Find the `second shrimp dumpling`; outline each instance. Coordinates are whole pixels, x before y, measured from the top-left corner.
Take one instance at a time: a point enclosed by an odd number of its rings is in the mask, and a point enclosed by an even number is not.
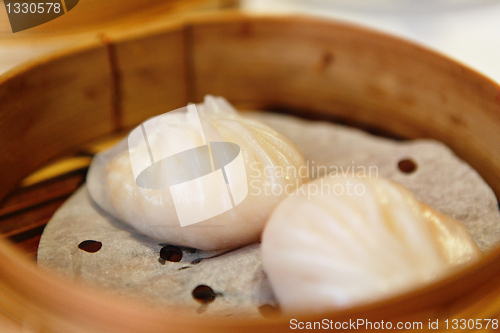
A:
[[[309,183],[279,204],[273,213],[263,233],[261,248],[263,265],[282,309],[288,312],[318,312],[338,309],[378,300],[420,286],[444,275],[454,267],[478,258],[481,254],[462,223],[438,212],[417,200],[410,191],[398,184],[379,178],[334,178],[324,177]]]
[[[285,195],[266,190],[266,186],[275,186],[299,188],[307,178],[307,172],[297,172],[305,167],[305,161],[295,146],[279,133],[260,122],[243,117],[224,98],[207,96],[203,103],[186,107],[148,120],[132,131],[126,139],[110,150],[95,156],[87,178],[88,189],[93,200],[104,210],[116,218],[130,225],[143,234],[163,242],[206,250],[228,249],[258,241],[265,223],[273,209]]]

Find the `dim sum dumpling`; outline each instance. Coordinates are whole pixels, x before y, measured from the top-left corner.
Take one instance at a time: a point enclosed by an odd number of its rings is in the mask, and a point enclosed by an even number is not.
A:
[[[300,152],[286,138],[262,123],[243,117],[224,98],[206,96],[204,102],[196,105],[194,110],[188,105],[187,111],[167,113],[168,117],[155,117],[145,122],[129,134],[128,138],[110,150],[95,156],[87,177],[87,183],[90,195],[101,208],[116,218],[127,223],[143,234],[163,242],[206,250],[227,249],[258,241],[264,225],[272,210],[286,193],[277,194],[264,189],[270,184],[294,189],[300,187],[307,176],[307,172],[285,172],[305,168],[305,162]],[[215,211],[210,218],[203,218],[207,212]],[[138,173],[144,169],[154,171]],[[216,150],[222,144],[226,148]],[[219,205],[225,209],[220,213]]]
[[[293,195],[285,199],[277,206],[263,232],[261,251],[263,265],[282,309],[287,312],[309,311],[316,312],[342,308],[368,302],[395,294],[423,284],[444,275],[454,266],[461,265],[479,257],[480,253],[462,223],[438,212],[417,200],[410,191],[398,184],[379,178],[334,178],[326,176],[306,184]]]

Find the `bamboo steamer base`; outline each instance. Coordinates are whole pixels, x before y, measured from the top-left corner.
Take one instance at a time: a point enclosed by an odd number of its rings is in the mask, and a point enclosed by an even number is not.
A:
[[[312,18],[294,17],[256,17],[235,13],[223,14],[143,25],[140,29],[108,31],[103,38],[90,38],[76,47],[13,70],[0,78],[0,159],[0,198],[6,197],[23,178],[49,160],[81,151],[81,147],[96,139],[124,131],[152,116],[201,100],[206,93],[224,96],[237,106],[259,109],[280,109],[309,118],[341,121],[371,127],[405,138],[434,138],[445,143],[481,174],[499,197],[500,189],[500,87],[478,74],[437,54],[400,40],[352,26]],[[25,330],[39,332],[166,332],[282,332],[289,330],[289,318],[247,320],[239,318],[210,319],[173,315],[166,309],[147,310],[125,300],[112,298],[40,269],[4,239],[0,244],[0,323],[10,332]],[[424,288],[381,302],[339,312],[296,318],[305,321],[328,319],[338,321],[361,318],[373,321],[423,321],[425,330],[428,320],[462,318],[471,319],[500,318],[500,250],[496,249],[475,265]]]

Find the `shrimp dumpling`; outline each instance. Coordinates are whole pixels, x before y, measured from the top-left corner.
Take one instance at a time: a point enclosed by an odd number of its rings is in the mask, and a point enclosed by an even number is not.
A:
[[[265,223],[273,209],[286,194],[266,190],[266,186],[280,186],[295,189],[300,187],[307,178],[307,173],[293,172],[305,168],[304,158],[294,145],[278,132],[259,122],[242,116],[224,98],[207,96],[203,103],[171,112],[148,120],[131,132],[127,138],[110,150],[95,156],[87,177],[87,184],[91,197],[104,211],[135,228],[138,232],[166,243],[206,250],[228,249],[258,241]]]
[[[335,178],[327,176],[311,182],[284,200],[277,206],[263,232],[261,251],[263,265],[282,309],[286,312],[318,312],[338,309],[369,302],[390,296],[424,284],[449,273],[452,268],[473,261],[481,254],[462,223],[438,212],[416,199],[410,191],[398,184],[380,178]]]

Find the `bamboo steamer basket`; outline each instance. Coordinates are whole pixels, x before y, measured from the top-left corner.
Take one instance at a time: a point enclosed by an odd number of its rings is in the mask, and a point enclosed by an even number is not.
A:
[[[308,118],[335,119],[371,127],[405,138],[433,138],[444,142],[481,174],[498,196],[500,191],[500,87],[481,75],[438,54],[395,38],[353,26],[319,19],[302,17],[253,16],[233,12],[152,24],[128,30],[107,31],[104,44],[101,37],[90,38],[77,47],[51,55],[11,71],[0,78],[0,197],[5,197],[24,177],[47,161],[71,152],[91,140],[133,127],[149,117],[201,100],[206,93],[224,96],[239,107],[285,110]],[[0,244],[0,323],[11,332],[233,332],[284,332],[289,330],[289,318],[282,316],[277,319],[207,318],[173,315],[166,309],[151,309],[106,295],[40,269],[3,239]],[[496,249],[475,264],[443,280],[394,298],[360,307],[296,319],[306,321],[328,319],[338,321],[361,318],[373,321],[422,321],[426,330],[428,320],[460,318],[472,319],[500,318],[500,249]]]

